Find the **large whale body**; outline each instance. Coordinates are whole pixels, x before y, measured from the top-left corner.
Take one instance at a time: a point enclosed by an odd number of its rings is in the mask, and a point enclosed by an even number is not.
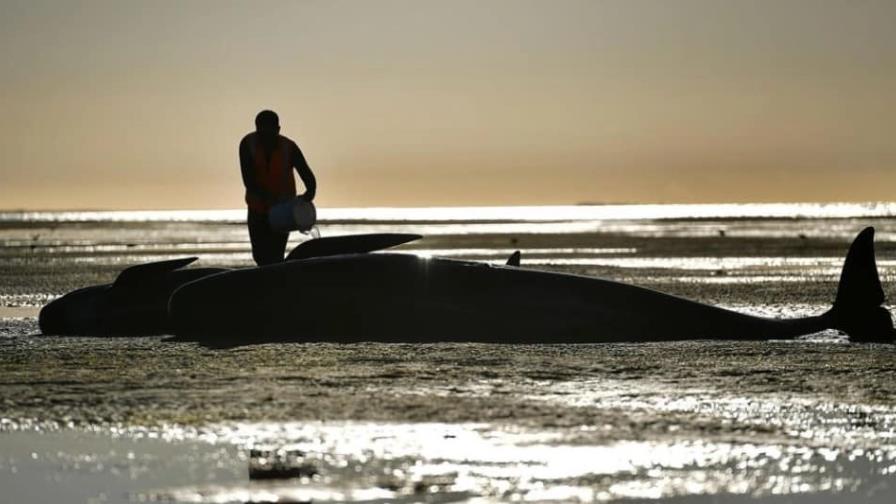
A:
[[[181,269],[197,260],[196,256],[136,265],[123,270],[113,283],[78,289],[50,302],[40,310],[39,325],[43,334],[97,336],[133,336],[165,334],[169,332],[168,303],[172,292],[183,284],[214,274],[231,270],[223,268],[199,268]],[[313,239],[301,243],[291,251],[285,260],[292,261],[345,253],[365,253],[406,243],[421,238],[415,234],[382,233],[378,234],[350,235]]]
[[[510,264],[504,266],[392,253],[322,257],[212,275],[183,285],[172,294],[168,313],[177,339],[224,347],[267,342],[333,341],[338,342],[369,341],[417,342],[466,341],[509,343],[549,343],[634,342],[697,339],[749,340],[790,338],[831,328],[845,331],[853,341],[893,342],[895,333],[889,311],[882,306],[884,298],[874,258],[872,227],[860,232],[847,254],[833,308],[818,316],[789,319],[762,318],[700,303],[641,287],[596,278],[523,269]]]

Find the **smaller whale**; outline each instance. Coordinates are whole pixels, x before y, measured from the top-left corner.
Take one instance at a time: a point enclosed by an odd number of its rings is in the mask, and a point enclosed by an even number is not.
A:
[[[71,292],[50,302],[41,309],[38,322],[42,333],[48,335],[115,336],[139,336],[165,334],[169,331],[168,302],[173,291],[187,283],[211,275],[231,271],[226,268],[182,268],[196,261],[197,257],[187,257],[132,266],[122,271],[113,283],[86,287]],[[291,251],[286,260],[291,261],[349,253],[365,253],[395,246],[419,239],[420,235],[413,234],[383,233],[319,238],[302,242]]]
[[[502,265],[391,253],[342,255],[314,258],[216,274],[187,283],[175,290],[169,304],[169,313],[176,340],[198,342],[209,347],[226,347],[271,342],[354,341],[425,342],[562,343],[635,342],[708,339],[731,340],[787,339],[828,329],[842,330],[855,342],[893,342],[896,335],[877,272],[873,246],[873,228],[867,228],[858,235],[847,253],[833,307],[813,317],[782,319],[758,317],[611,280],[520,268],[517,253]]]
[[[135,336],[162,334],[168,329],[167,303],[172,292],[181,285],[208,275],[228,271],[223,268],[202,268],[180,269],[196,261],[196,256],[132,266],[122,271],[113,283],[86,287],[71,292],[50,302],[41,309],[38,321],[41,332],[46,335]]]

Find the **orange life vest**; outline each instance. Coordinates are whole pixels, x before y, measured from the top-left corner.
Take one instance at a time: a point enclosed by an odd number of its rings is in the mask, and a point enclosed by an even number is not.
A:
[[[252,162],[252,175],[257,186],[275,196],[278,201],[284,201],[296,196],[296,185],[292,167],[291,150],[291,143],[285,138],[279,135],[277,144],[268,160],[255,134],[248,138],[248,144]],[[246,191],[245,200],[250,210],[257,212],[267,213],[270,209],[271,205]]]

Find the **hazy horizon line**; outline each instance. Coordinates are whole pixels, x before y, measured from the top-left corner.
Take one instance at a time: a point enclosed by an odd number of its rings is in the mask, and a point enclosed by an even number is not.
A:
[[[572,203],[491,205],[487,204],[473,205],[379,205],[353,206],[317,206],[318,209],[445,209],[455,208],[459,209],[482,208],[541,208],[604,206],[645,206],[658,205],[681,206],[749,205],[841,205],[846,204],[861,205],[896,204],[896,199],[892,200],[803,200],[781,201],[716,201],[696,202],[656,201],[607,202],[589,201]],[[134,208],[90,207],[78,208],[51,207],[49,208],[0,208],[0,213],[35,212],[145,212],[210,211],[236,211],[245,210],[245,207],[200,207]]]

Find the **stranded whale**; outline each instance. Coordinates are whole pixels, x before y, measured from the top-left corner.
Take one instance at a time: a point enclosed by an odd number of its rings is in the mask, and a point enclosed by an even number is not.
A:
[[[214,274],[230,271],[224,268],[202,268],[180,269],[196,261],[196,256],[132,266],[122,271],[113,283],[88,287],[76,290],[50,302],[41,309],[39,316],[39,326],[43,334],[98,336],[130,336],[164,334],[170,331],[168,320],[168,303],[172,292],[183,284]],[[419,239],[421,235],[411,234],[376,234],[352,235],[313,239],[301,243],[286,257],[287,261],[349,253],[365,253],[398,245]]]
[[[39,326],[43,334],[66,335],[114,336],[163,334],[168,328],[167,304],[172,292],[181,285],[208,275],[227,271],[222,268],[203,268],[179,269],[195,261],[196,257],[134,265],[122,271],[113,283],[87,287],[73,291],[44,305],[39,314]]]
[[[467,341],[506,343],[551,343],[638,342],[695,339],[751,340],[790,338],[832,328],[846,332],[854,342],[893,342],[895,333],[878,276],[873,250],[873,228],[866,228],[856,237],[846,257],[833,307],[819,316],[789,319],[775,319],[753,316],[614,281],[581,276],[523,269],[519,268],[517,255],[504,266],[393,253],[341,255],[315,258],[211,275],[185,284],[172,293],[168,314],[177,339],[221,347],[270,342],[332,341],[337,342],[372,341],[412,342]]]

